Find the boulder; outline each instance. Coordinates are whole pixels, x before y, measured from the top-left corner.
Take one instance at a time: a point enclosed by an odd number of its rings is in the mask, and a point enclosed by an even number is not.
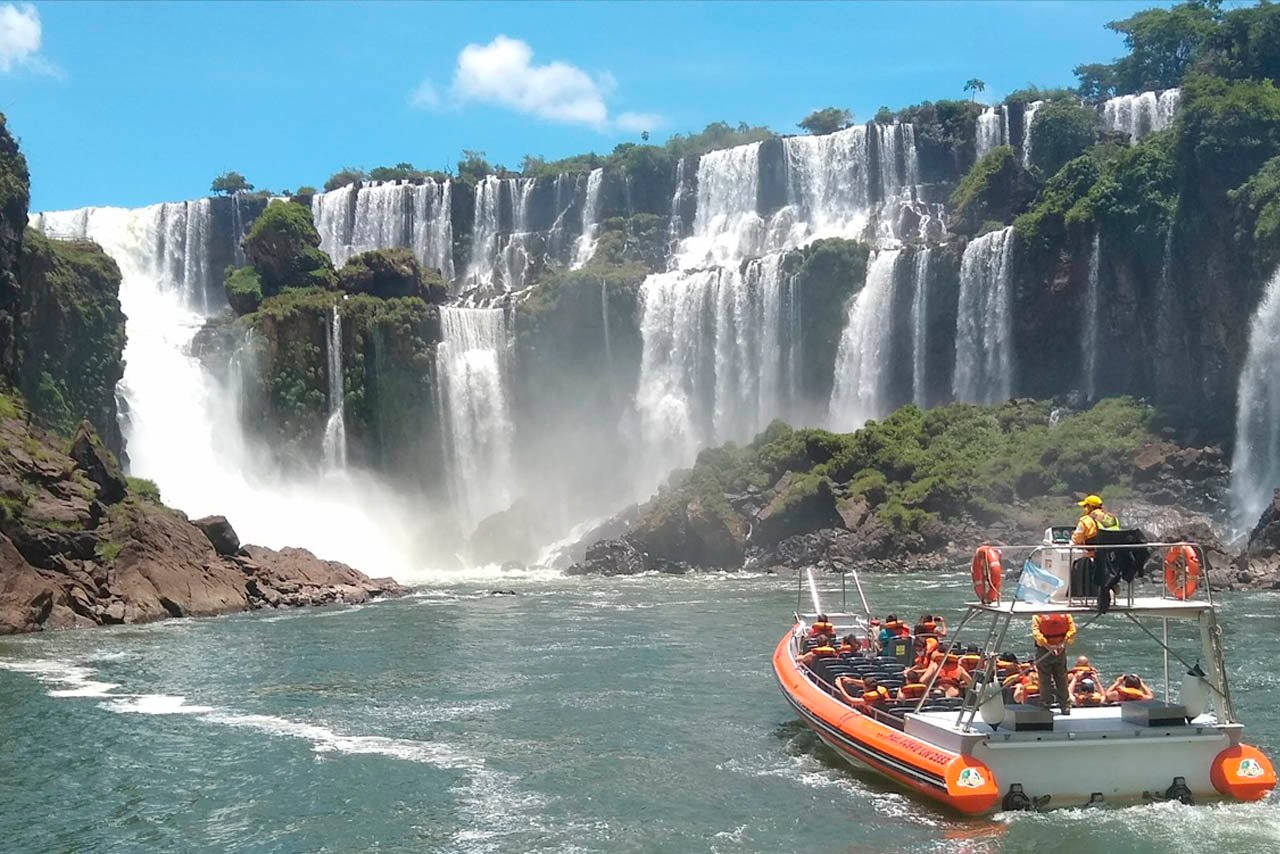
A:
[[[738,568],[742,565],[747,537],[747,526],[739,516],[726,506],[725,513],[700,496],[689,503],[687,511],[691,550],[689,556],[666,556],[671,560],[709,566]]]
[[[99,500],[106,504],[114,504],[123,499],[127,493],[128,484],[115,459],[100,441],[89,422],[85,421],[78,427],[71,446],[70,454],[76,465],[87,477],[99,487]]]
[[[602,540],[588,547],[585,559],[572,565],[565,570],[565,574],[573,576],[588,575],[634,575],[645,571],[647,567],[645,556],[635,545],[624,539]]]
[[[22,555],[8,538],[0,533],[0,634],[36,631],[41,628],[49,617],[58,594],[57,588],[25,560]]]
[[[1250,556],[1268,556],[1276,554],[1280,549],[1280,490],[1276,490],[1273,494],[1272,502],[1265,508],[1250,534],[1247,542],[1246,551]]]
[[[225,516],[214,515],[192,520],[192,524],[203,532],[218,554],[224,556],[233,556],[240,551],[240,542],[237,534]]]
[[[752,533],[752,542],[772,543],[798,533],[840,526],[843,522],[828,478],[796,475],[788,472],[775,487],[775,495],[756,518]]]

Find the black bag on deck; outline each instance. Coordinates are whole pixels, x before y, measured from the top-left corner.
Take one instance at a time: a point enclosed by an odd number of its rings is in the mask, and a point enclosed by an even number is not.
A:
[[[1094,542],[1098,545],[1121,545],[1136,544],[1131,548],[1113,548],[1096,550],[1093,569],[1095,582],[1099,588],[1098,611],[1106,611],[1109,607],[1113,592],[1122,581],[1130,582],[1143,574],[1151,550],[1141,544],[1146,542],[1146,535],[1140,529],[1125,529],[1116,531],[1099,530]]]

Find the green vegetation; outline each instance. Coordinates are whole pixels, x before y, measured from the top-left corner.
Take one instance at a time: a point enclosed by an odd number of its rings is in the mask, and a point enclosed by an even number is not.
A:
[[[146,478],[136,477],[127,477],[129,493],[136,497],[152,501],[158,504],[162,502],[159,488],[155,482]]]
[[[5,114],[0,113],[0,223],[15,223],[20,228],[25,224],[29,199],[29,175],[25,158],[21,153],[16,142],[7,130]]]
[[[1061,244],[1065,231],[1065,222],[1068,211],[1085,196],[1102,175],[1103,165],[1100,149],[1096,148],[1068,162],[1054,175],[1045,184],[1031,209],[1016,219],[1014,224],[1020,245],[1034,253],[1048,253]]]
[[[437,270],[423,270],[414,254],[408,249],[397,248],[368,251],[352,257],[337,274],[339,288],[349,294],[367,294],[383,298],[402,297],[419,297],[439,301],[447,295],[447,288]]]
[[[1031,150],[1031,163],[1039,169],[1043,175],[1053,175],[1068,161],[1080,155],[1093,144],[1096,133],[1097,115],[1092,109],[1082,106],[1073,99],[1052,100],[1041,106],[1036,114],[1030,130]]]
[[[230,195],[235,193],[252,191],[254,187],[244,176],[237,172],[232,171],[222,173],[213,179],[209,192]]]
[[[336,286],[336,276],[328,255],[319,249],[320,238],[315,228],[309,207],[290,202],[269,204],[256,221],[243,243],[246,256],[260,280],[262,296],[272,296],[288,288],[322,287],[331,289]]]
[[[124,544],[111,540],[101,540],[97,545],[95,552],[96,556],[104,563],[109,565],[114,564],[119,555],[123,550]]]
[[[846,320],[848,302],[864,283],[869,252],[868,245],[856,241],[833,238],[816,241],[803,249],[788,256],[785,262],[788,272],[794,272],[800,307],[800,316],[806,320],[802,326],[800,344],[801,386],[807,399],[824,401],[830,397],[837,349]]]
[[[950,199],[952,208],[951,221],[952,230],[962,234],[994,230],[990,226],[1001,227],[1024,209],[1034,196],[1037,188],[1033,179],[1022,166],[1013,149],[1008,146],[999,146],[986,153],[959,182]]]
[[[1236,206],[1240,231],[1237,235],[1238,241],[1251,239],[1258,252],[1264,253],[1264,258],[1260,259],[1263,267],[1271,267],[1280,257],[1280,155],[1269,160],[1245,183],[1228,194]]]
[[[106,436],[116,436],[114,389],[123,373],[122,355],[125,342],[125,320],[118,298],[121,275],[114,261],[93,242],[52,240],[29,228],[24,238],[19,274],[22,286],[18,294],[19,323],[15,369],[17,384],[29,401],[38,422],[69,434],[85,418]]]
[[[228,302],[236,315],[244,315],[257,310],[264,297],[261,278],[252,267],[241,267],[239,268],[228,268],[224,281],[224,287]]]
[[[650,272],[663,270],[670,236],[666,218],[651,214],[636,214],[628,218],[610,218],[600,223],[593,257],[588,263],[588,267],[642,265]]]
[[[798,123],[798,127],[813,135],[829,134],[846,128],[852,125],[854,120],[853,113],[847,109],[832,107],[828,107],[813,111]]]
[[[897,117],[900,121],[913,123],[916,127],[916,145],[926,144],[955,149],[963,149],[967,146],[972,146],[976,131],[976,120],[984,108],[975,102],[963,100],[941,100],[934,102],[926,101],[899,111]]]
[[[970,78],[964,85],[963,90],[971,93],[971,100],[976,100],[976,95],[986,90],[986,83],[978,78]]]
[[[674,479],[668,492],[645,509],[651,513],[666,505],[698,500],[718,507],[726,494],[740,494],[748,488],[769,489],[788,473],[799,476],[787,491],[788,500],[800,501],[815,493],[823,482],[833,485],[835,494],[864,499],[881,520],[897,531],[929,534],[940,520],[972,518],[987,522],[1011,517],[1020,502],[1045,496],[1060,497],[1065,507],[1073,494],[1132,484],[1134,453],[1156,438],[1151,429],[1153,414],[1148,407],[1126,398],[1104,400],[1092,409],[1050,423],[1051,403],[1040,401],[1013,401],[997,406],[954,404],[925,411],[909,405],[880,422],[872,422],[852,434],[839,434],[817,429],[793,429],[777,421],[747,446],[728,445],[702,452],[692,470]]]
[[[1221,201],[1227,192],[1240,186],[1262,167],[1265,162],[1280,152],[1280,91],[1271,80],[1230,81],[1204,75],[1192,75],[1183,86],[1183,103],[1176,151],[1182,186],[1206,196],[1215,203]]]
[[[326,192],[338,189],[344,186],[366,180],[367,176],[363,169],[355,167],[346,167],[331,175],[324,183],[324,189]]]

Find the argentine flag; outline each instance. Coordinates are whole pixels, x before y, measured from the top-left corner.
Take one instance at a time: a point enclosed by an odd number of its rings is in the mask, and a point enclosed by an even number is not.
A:
[[[1016,601],[1021,601],[1040,604],[1047,603],[1056,592],[1066,584],[1063,580],[1028,559],[1025,562],[1014,597]]]

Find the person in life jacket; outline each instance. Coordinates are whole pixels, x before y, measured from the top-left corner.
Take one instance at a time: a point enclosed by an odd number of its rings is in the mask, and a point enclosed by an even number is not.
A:
[[[806,666],[811,666],[816,659],[825,658],[835,658],[837,655],[837,651],[832,645],[831,637],[825,634],[822,634],[817,637],[817,645],[804,654],[797,658],[797,662]]]
[[[896,638],[909,637],[911,628],[900,622],[895,614],[889,614],[882,625],[879,639],[882,649],[892,640]]]
[[[836,637],[836,631],[834,625],[830,623],[826,614],[818,614],[817,619],[812,625],[809,634],[810,637],[816,637],[819,635],[826,635],[832,638]]]
[[[1087,656],[1081,655],[1076,658],[1075,664],[1068,672],[1068,684],[1069,690],[1074,696],[1076,683],[1086,677],[1090,678],[1098,685],[1103,684],[1099,673],[1093,666]]]
[[[1131,673],[1119,676],[1107,690],[1106,695],[1109,702],[1129,702],[1139,700],[1147,700],[1154,699],[1154,693],[1138,674]]]
[[[1095,494],[1091,494],[1077,504],[1084,510],[1072,535],[1072,543],[1079,545],[1087,545],[1095,542],[1099,530],[1120,530],[1120,520],[1104,508],[1101,497]],[[1090,558],[1094,557],[1094,550],[1090,549],[1085,554]]]
[[[1101,706],[1107,698],[1101,689],[1100,683],[1089,676],[1084,676],[1072,683],[1072,702],[1078,706]]]
[[[1035,613],[1032,618],[1032,632],[1036,648],[1035,664],[1038,675],[1041,703],[1046,706],[1059,705],[1064,715],[1069,715],[1071,702],[1067,675],[1066,648],[1074,640],[1076,628],[1073,618],[1066,612]]]
[[[915,656],[912,664],[902,672],[908,682],[915,681],[923,681],[923,675],[929,668],[934,652],[938,649],[939,643],[937,639],[932,637],[921,637],[917,636],[915,640]]]
[[[1018,681],[1014,688],[1014,702],[1020,704],[1034,701],[1039,698],[1040,689],[1039,676],[1035,670],[1029,670],[1017,677]]]
[[[923,683],[919,682],[908,682],[899,689],[897,696],[899,700],[907,700],[918,699],[925,696],[928,687]]]
[[[853,655],[857,653],[860,648],[857,637],[853,634],[848,634],[842,638],[840,646],[837,649],[837,654],[841,656]]]
[[[928,685],[932,679],[935,688],[941,688],[947,697],[955,697],[960,696],[962,689],[973,684],[973,678],[965,669],[960,666],[958,657],[954,655],[946,655],[941,652],[935,652],[930,667],[922,676],[921,682]]]

